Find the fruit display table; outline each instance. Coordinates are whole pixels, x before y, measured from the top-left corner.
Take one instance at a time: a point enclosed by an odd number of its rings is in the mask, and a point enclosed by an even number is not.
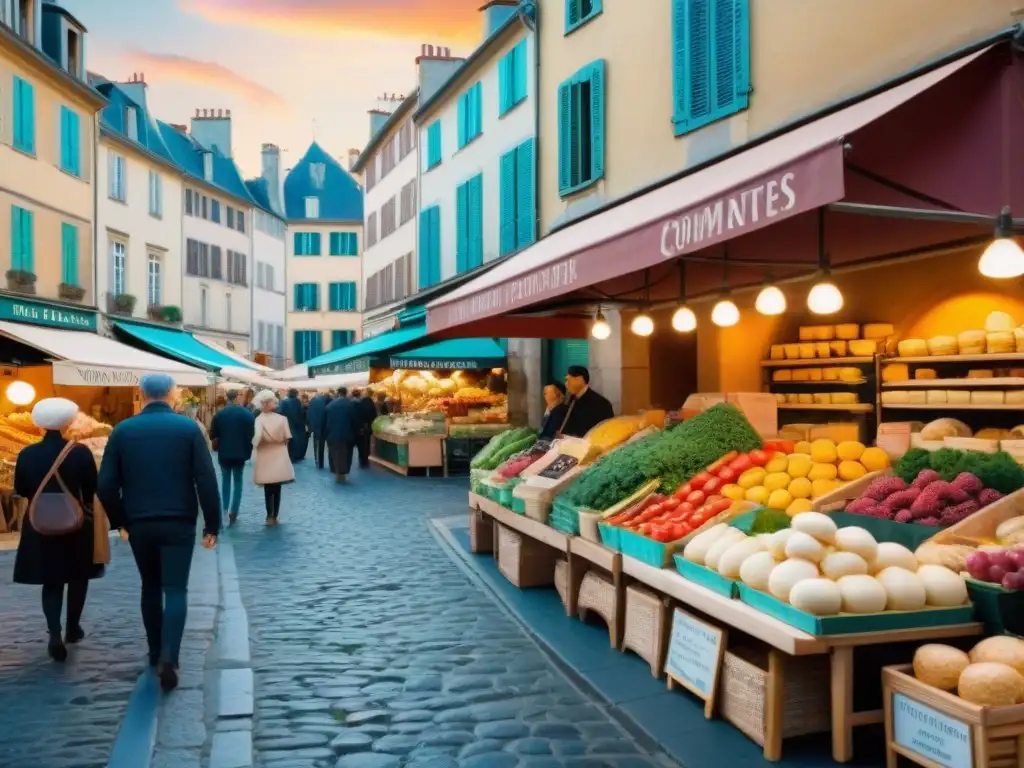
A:
[[[386,434],[378,434],[373,437],[370,459],[374,463],[401,474],[408,475],[410,469],[423,469],[429,474],[431,469],[441,469],[444,476],[447,476],[446,456],[444,446],[445,440],[444,436],[428,435],[420,435],[398,436]]]

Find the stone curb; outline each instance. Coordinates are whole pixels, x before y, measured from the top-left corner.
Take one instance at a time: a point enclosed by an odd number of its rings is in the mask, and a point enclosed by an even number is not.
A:
[[[150,768],[156,741],[160,693],[156,678],[150,671],[146,670],[140,674],[127,706],[123,720],[116,737],[107,764],[107,768]]]

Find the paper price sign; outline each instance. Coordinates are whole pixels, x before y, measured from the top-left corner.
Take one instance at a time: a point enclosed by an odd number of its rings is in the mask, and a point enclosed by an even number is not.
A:
[[[726,642],[726,632],[722,629],[709,624],[677,608],[674,612],[671,633],[665,667],[669,689],[673,689],[673,683],[677,683],[706,701],[705,714],[709,719],[712,715],[717,684]]]
[[[892,701],[893,741],[904,749],[918,755],[934,764],[949,768],[971,768],[973,761],[970,726],[902,694],[894,693]]]

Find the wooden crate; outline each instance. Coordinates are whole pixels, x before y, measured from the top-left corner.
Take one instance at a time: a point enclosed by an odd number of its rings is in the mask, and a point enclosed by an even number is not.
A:
[[[964,765],[973,768],[1017,768],[1024,763],[1024,704],[1000,707],[983,707],[967,702],[955,695],[922,683],[914,677],[911,665],[885,667],[882,672],[885,719],[887,768],[896,768],[900,755],[919,765],[935,768],[945,765]]]
[[[658,593],[630,584],[625,591],[625,614],[622,650],[630,649],[650,664],[653,678],[659,679],[663,676],[670,624],[668,604]]]
[[[929,541],[935,543],[994,543],[995,530],[1002,522],[1024,514],[1024,489],[1020,489],[985,507],[956,524],[937,533]]]
[[[493,542],[494,536],[492,518],[485,514],[480,509],[471,509],[470,514],[470,548],[472,553],[489,553],[493,551]]]
[[[516,587],[525,588],[550,585],[554,584],[555,550],[540,542],[525,536],[497,523],[498,568]]]

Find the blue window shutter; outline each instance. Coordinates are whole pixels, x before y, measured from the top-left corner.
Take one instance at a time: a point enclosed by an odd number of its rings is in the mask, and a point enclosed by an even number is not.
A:
[[[24,117],[24,123],[26,131],[26,149],[31,152],[35,152],[35,118],[34,95],[34,90],[33,85],[23,80],[23,95]]]
[[[22,269],[21,263],[23,256],[23,250],[21,217],[22,209],[16,206],[11,206],[11,263],[12,269]]]
[[[707,121],[712,112],[711,75],[711,4],[714,0],[690,0],[686,5],[687,85],[687,117],[691,123]]]
[[[346,238],[346,246],[344,250],[345,255],[353,256],[358,255],[358,237],[356,233],[347,233]]]
[[[687,26],[688,15],[687,10],[688,0],[673,0],[672,11],[672,38],[674,113],[674,121],[678,130],[685,130],[688,124],[688,104],[689,68],[687,52],[688,31]]]
[[[572,121],[571,98],[572,86],[570,81],[565,81],[559,86],[558,95],[559,102],[558,109],[559,173],[559,193],[565,195],[572,185],[571,171],[572,137]]]
[[[304,336],[302,331],[294,331],[293,338],[294,358],[296,363],[300,363],[305,362],[306,358],[303,352],[302,345]]]
[[[503,115],[509,110],[512,103],[513,78],[511,72],[513,65],[514,50],[502,58],[499,62],[498,76],[499,84],[499,115]]]
[[[333,233],[329,233],[329,255],[340,255],[340,233]]]
[[[348,308],[353,311],[358,310],[358,304],[357,285],[354,281],[347,284],[349,296],[348,301]]]
[[[62,282],[71,285],[78,285],[78,230],[76,226],[65,222],[61,224],[62,246]]]
[[[565,0],[565,32],[567,33],[580,24],[580,0]]]
[[[517,183],[516,179],[517,157],[517,150],[513,150],[501,156],[500,165],[500,230],[499,239],[501,256],[516,251],[517,213],[516,207],[517,201]]]
[[[320,311],[320,301],[319,284],[317,283],[310,284],[311,303],[314,311]]]
[[[479,136],[482,132],[482,84],[478,81],[473,87],[471,91],[473,108],[472,112],[473,122],[473,128],[472,137]]]
[[[77,113],[71,111],[71,125],[72,129],[71,136],[72,141],[71,148],[73,165],[72,172],[76,175],[81,175],[81,136],[80,119]]]
[[[521,248],[533,243],[536,237],[536,220],[534,187],[535,181],[535,143],[533,138],[521,143],[516,152],[516,210],[515,231],[516,247]]]
[[[431,240],[430,244],[431,250],[431,275],[432,285],[440,282],[442,278],[441,273],[441,253],[440,210],[439,206],[434,206],[431,210]]]
[[[469,187],[468,182],[458,185],[456,192],[456,274],[466,271],[468,260],[469,206],[468,199]]]
[[[311,233],[309,236],[311,242],[310,255],[321,256],[321,233]]]
[[[603,177],[605,160],[605,139],[604,135],[605,125],[605,63],[603,59],[591,65],[589,77],[590,82],[591,100],[590,106],[591,112],[590,118],[591,122],[591,183]]]
[[[513,50],[513,72],[512,76],[513,82],[513,98],[511,104],[513,106],[521,100],[526,98],[528,94],[527,75],[527,41],[523,39]]]
[[[293,249],[295,255],[302,255],[303,250],[302,247],[302,233],[295,232],[293,236]]]
[[[21,269],[30,272],[34,272],[34,231],[33,218],[34,214],[30,210],[22,209],[21,216],[21,229],[22,251],[23,255]]]
[[[419,220],[418,247],[418,282],[421,289],[428,287],[430,283],[430,260],[431,256],[430,243],[430,225],[431,217],[429,208],[420,212]]]
[[[457,145],[459,149],[465,146],[467,140],[466,133],[468,110],[468,92],[463,94],[459,97],[457,110],[458,124],[458,132]]]
[[[469,200],[469,249],[467,269],[472,269],[479,266],[483,263],[483,175],[479,174],[468,182],[469,188],[468,196]]]
[[[749,0],[715,0],[714,8],[712,45],[713,51],[715,112],[718,117],[723,117],[747,107],[749,94]]]

